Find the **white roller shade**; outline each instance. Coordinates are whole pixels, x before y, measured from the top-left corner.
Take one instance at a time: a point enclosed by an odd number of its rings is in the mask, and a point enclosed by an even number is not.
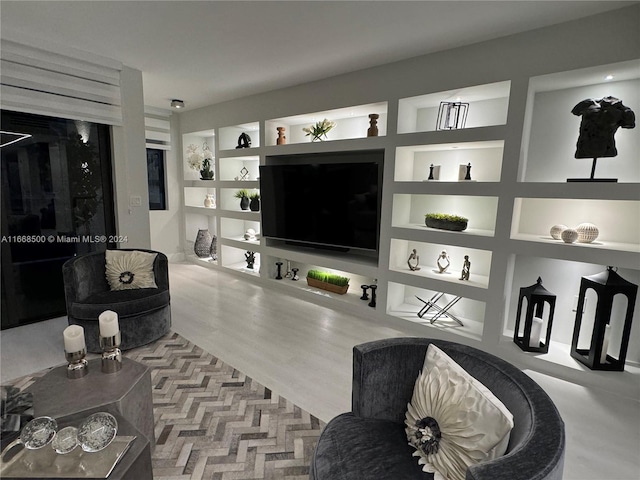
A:
[[[146,147],[167,150],[171,150],[170,125],[170,118],[153,114],[145,113],[145,127]]]
[[[68,52],[62,53],[49,51],[44,47],[29,45],[3,38],[1,42],[2,55],[0,74],[0,105],[2,109],[81,120],[113,125],[122,125],[122,119],[120,85],[120,63],[100,58],[93,59],[90,55],[82,52]]]

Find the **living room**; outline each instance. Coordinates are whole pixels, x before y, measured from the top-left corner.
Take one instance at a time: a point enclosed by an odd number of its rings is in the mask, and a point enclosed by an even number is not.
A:
[[[128,236],[120,248],[151,248],[169,257],[173,331],[325,422],[350,408],[352,346],[366,341],[397,336],[431,337],[460,343],[492,353],[519,367],[540,384],[554,400],[567,426],[564,478],[633,478],[637,468],[640,335],[635,311],[623,371],[594,371],[570,355],[581,279],[614,265],[625,280],[639,284],[638,204],[637,130],[621,129],[616,135],[618,157],[598,163],[595,177],[617,177],[616,184],[567,182],[567,178],[588,177],[591,160],[573,159],[580,120],[569,111],[577,99],[613,94],[638,111],[638,2],[633,6],[503,37],[396,60],[331,76],[323,75],[236,98],[201,104],[179,90],[171,98],[185,99],[186,109],[165,112],[169,127],[166,155],[167,210],[151,210],[130,200],[135,197],[147,198],[147,169],[137,158],[145,147],[145,118],[161,119],[163,111],[147,107],[145,70],[125,64],[121,71],[122,123],[112,127],[115,213],[118,234]],[[268,204],[256,212],[240,210],[235,194],[240,189],[258,190],[264,167],[293,157],[384,150],[379,211],[379,245],[373,257],[287,245],[262,231]],[[64,316],[43,333],[39,323],[2,331],[2,383],[63,362],[63,329],[67,324]],[[520,289],[535,283],[538,276],[558,300],[548,353],[523,352],[513,341]],[[552,224],[591,222],[600,228],[598,242],[567,245],[548,236]],[[314,267],[351,277],[347,295],[327,294],[307,286],[303,276]],[[463,233],[433,231],[422,224],[427,208],[467,215],[470,227]],[[434,132],[439,103],[446,100],[468,102],[467,127]],[[206,144],[213,150],[214,180],[204,180],[188,165],[188,146]],[[417,315],[426,300],[442,291],[445,295],[438,308],[459,297],[450,310],[463,325],[449,319],[430,321]],[[200,257],[194,251],[197,231],[206,230],[217,237],[217,253]],[[323,142],[311,142],[302,130],[326,118],[335,123]],[[3,33],[3,39],[37,44],[38,36],[25,34]],[[438,272],[437,257],[444,248],[451,260],[447,275]],[[420,255],[420,270],[407,269],[407,258],[414,248]],[[468,281],[459,279],[465,253],[472,259]],[[464,182],[457,168],[469,158],[471,181]],[[426,181],[432,164],[441,164],[438,180]],[[378,135],[367,136],[372,113],[376,115]],[[213,193],[217,207],[205,207],[202,200]],[[3,28],[13,12],[3,4]],[[279,142],[277,127],[285,127],[286,143]],[[246,148],[238,148],[243,133],[251,139]],[[66,46],[65,54],[82,49],[78,43]],[[253,269],[244,258],[249,251],[254,252]],[[257,234],[256,240],[243,238],[250,228]],[[447,149],[466,151],[467,156],[453,156]],[[291,281],[293,268],[300,272],[300,281]],[[363,302],[361,285],[367,287],[369,298]],[[615,69],[614,84],[603,79]],[[594,308],[596,300],[588,298],[587,307]],[[374,284],[377,304],[371,307]]]

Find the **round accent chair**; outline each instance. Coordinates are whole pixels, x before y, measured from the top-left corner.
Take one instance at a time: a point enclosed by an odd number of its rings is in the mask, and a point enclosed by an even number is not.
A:
[[[565,433],[564,424],[553,402],[541,387],[519,369],[495,356],[471,347],[451,342],[425,338],[392,338],[354,346],[353,354],[352,411],[337,416],[328,423],[321,434],[311,462],[310,480],[426,480],[434,478],[434,473],[424,473],[405,434],[405,413],[412,398],[415,383],[424,362],[428,346],[434,344],[470,375],[490,390],[513,415],[513,424],[506,452],[503,456],[470,466],[466,471],[465,480],[562,480],[565,449]]]
[[[121,249],[117,252],[137,251],[157,254],[153,264],[153,272],[157,288],[142,288],[112,291],[106,277],[106,267],[105,252],[96,252],[74,257],[65,262],[62,268],[63,274],[68,323],[84,327],[87,351],[97,353],[102,352],[99,343],[99,329],[98,316],[107,309],[117,313],[121,335],[120,350],[127,350],[151,343],[168,333],[171,327],[171,316],[167,257],[163,253],[144,249]]]

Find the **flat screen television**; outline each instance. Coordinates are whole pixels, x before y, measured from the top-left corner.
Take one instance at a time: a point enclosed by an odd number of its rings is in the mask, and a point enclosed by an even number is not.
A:
[[[260,186],[263,236],[293,244],[342,251],[358,250],[364,252],[378,252],[382,188],[383,150],[362,151],[304,155],[267,157],[266,165],[260,166]]]

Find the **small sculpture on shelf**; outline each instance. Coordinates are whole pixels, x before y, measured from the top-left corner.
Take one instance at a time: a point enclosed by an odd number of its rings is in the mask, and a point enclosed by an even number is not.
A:
[[[464,257],[463,268],[462,266],[461,276],[458,280],[464,280],[469,281],[471,263],[468,255],[465,255]]]
[[[286,278],[290,278],[293,276],[291,266],[291,262],[287,260],[287,269],[286,273],[284,277]]]
[[[592,165],[590,178],[581,178],[567,179],[568,182],[618,182],[613,178],[594,179],[597,159],[604,157],[614,157],[618,154],[615,143],[615,134],[619,127],[629,129],[635,128],[635,114],[630,108],[622,104],[620,99],[610,96],[599,99],[586,99],[580,102],[572,109],[571,114],[582,117],[580,126],[575,158],[592,158]]]
[[[378,130],[377,121],[379,117],[379,114],[369,114],[370,123],[370,127],[367,131],[367,137],[373,137],[378,136]]]
[[[251,144],[251,139],[249,135],[244,132],[239,136],[238,140],[238,144],[235,149],[250,148]]]
[[[284,278],[282,277],[281,272],[281,268],[283,264],[283,262],[278,261],[277,263],[276,261],[277,270],[277,274],[275,278],[276,280],[280,280]]]
[[[299,280],[299,276],[298,274],[299,268],[294,268],[296,267],[292,268],[292,281],[297,281]]]
[[[431,164],[429,168],[429,175],[427,180],[439,180],[441,166],[437,165]]]
[[[378,286],[375,284],[369,286],[369,287],[371,290],[371,299],[368,305],[370,307],[375,308],[376,306],[376,291]]]
[[[247,168],[245,167],[243,167],[240,171],[240,176],[235,177],[235,180],[238,181],[246,181],[250,180],[250,174]]]
[[[361,288],[363,292],[362,296],[359,298],[362,300],[369,300],[369,297],[367,292],[369,288],[369,285],[361,285]]]
[[[286,144],[286,137],[284,133],[286,129],[285,127],[277,127],[276,129],[278,133],[278,136],[276,140],[276,145],[282,145]]]
[[[255,260],[255,252],[251,251],[247,251],[245,254],[245,259],[247,263],[247,267],[248,269],[252,269],[254,268]]]
[[[204,201],[204,206],[207,208],[216,208],[216,204],[214,194],[206,194]]]
[[[419,263],[419,256],[416,249],[413,249],[411,253],[408,258],[407,262],[408,266],[411,271],[416,271],[420,270]]]
[[[438,273],[442,274],[447,272],[446,271],[450,265],[450,259],[446,251],[447,250],[442,250],[437,260],[438,272]]]
[[[244,238],[247,241],[256,241],[256,232],[253,228],[249,228],[245,231]]]

